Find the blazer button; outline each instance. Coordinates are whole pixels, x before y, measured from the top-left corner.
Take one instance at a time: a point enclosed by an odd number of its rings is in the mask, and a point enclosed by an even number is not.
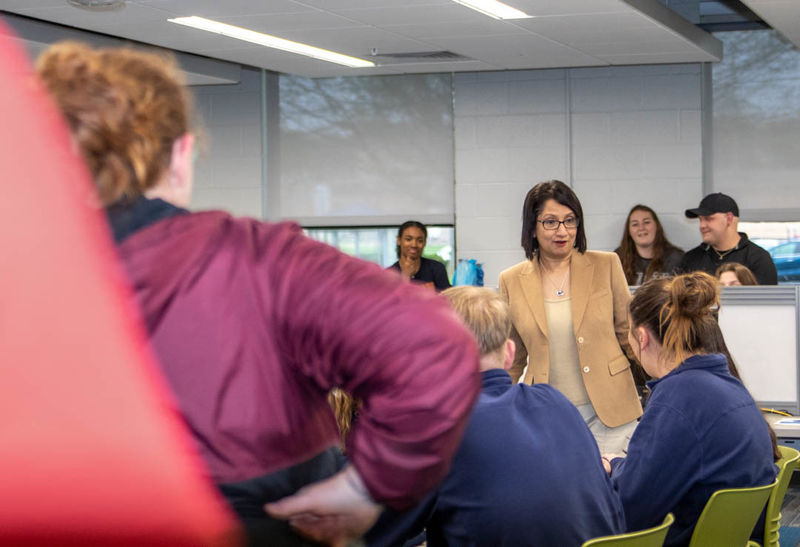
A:
[[[586,366],[583,368],[583,372],[585,373],[589,373],[590,371],[590,367]]]
[[[584,342],[584,338],[579,336],[577,340],[579,344],[583,344]]]

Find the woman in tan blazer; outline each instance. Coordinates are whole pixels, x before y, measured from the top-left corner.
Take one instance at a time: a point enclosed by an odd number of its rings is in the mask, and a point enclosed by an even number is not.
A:
[[[572,189],[559,180],[539,183],[527,193],[523,209],[522,245],[528,259],[502,272],[499,281],[500,292],[509,303],[513,325],[512,338],[517,346],[516,358],[510,372],[516,382],[526,368],[524,383],[549,383],[561,391],[577,406],[598,441],[602,452],[622,452],[642,411],[626,354],[631,354],[627,339],[629,290],[618,256],[611,252],[587,251],[581,204]]]

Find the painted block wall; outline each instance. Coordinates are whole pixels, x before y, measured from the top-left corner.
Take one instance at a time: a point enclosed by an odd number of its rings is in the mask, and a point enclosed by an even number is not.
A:
[[[699,241],[696,223],[684,219],[683,209],[696,206],[702,196],[701,66],[693,64],[456,74],[455,87],[456,240],[458,258],[475,258],[484,263],[486,286],[496,286],[499,272],[525,258],[520,243],[522,202],[527,191],[537,182],[557,178],[573,186],[583,204],[589,248],[613,251],[621,238],[625,216],[632,205],[643,202],[657,211],[671,241],[688,249]]]
[[[520,247],[521,211],[524,195],[536,182],[557,178],[573,186],[583,203],[589,245],[591,249],[614,250],[621,237],[625,215],[632,205],[642,202],[656,209],[672,242],[689,249],[699,241],[696,223],[683,218],[683,209],[696,206],[702,196],[701,86],[700,64],[598,68],[464,73],[454,74],[454,127],[456,241],[457,258],[475,258],[484,263],[486,286],[496,286],[499,272],[525,258]],[[243,68],[241,81],[238,85],[192,87],[208,143],[197,162],[193,210],[221,208],[238,215],[264,218],[262,189],[261,86],[259,70]]]
[[[235,85],[198,86],[190,88],[194,97],[196,110],[201,120],[201,148],[195,167],[195,187],[191,210],[223,209],[236,215],[263,218],[262,179],[261,81],[259,70],[242,67],[240,83]]]

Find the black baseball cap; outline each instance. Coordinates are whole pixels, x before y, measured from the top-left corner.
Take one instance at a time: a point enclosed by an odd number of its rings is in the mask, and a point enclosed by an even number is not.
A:
[[[727,195],[722,193],[712,193],[703,198],[697,208],[684,210],[686,218],[696,218],[699,216],[708,216],[717,213],[725,213],[730,212],[737,217],[739,216],[739,209],[734,199]]]

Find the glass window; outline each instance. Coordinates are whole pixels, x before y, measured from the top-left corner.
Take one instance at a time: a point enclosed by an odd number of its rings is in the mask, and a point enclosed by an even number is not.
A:
[[[739,230],[748,234],[749,239],[765,249],[769,252],[776,266],[779,283],[783,284],[787,283],[796,284],[800,283],[800,222],[739,222]]]
[[[335,228],[306,228],[305,232],[309,237],[329,244],[350,255],[376,263],[385,268],[390,266],[397,261],[396,242],[397,227],[379,227],[345,228],[333,227]],[[452,278],[454,253],[454,228],[450,226],[427,226],[428,236],[423,256],[442,262],[448,271],[448,276]]]

